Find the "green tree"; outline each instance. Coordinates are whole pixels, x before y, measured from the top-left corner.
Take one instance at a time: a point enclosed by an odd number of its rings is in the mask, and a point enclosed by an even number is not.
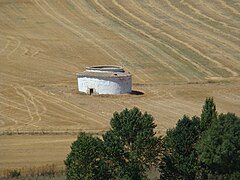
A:
[[[207,130],[199,141],[197,146],[197,150],[199,157],[200,163],[210,171],[210,177],[220,177],[223,179],[240,179],[240,122],[240,118],[235,115],[236,114],[228,113],[226,114],[220,114],[218,118],[212,122],[211,127]]]
[[[201,130],[202,132],[208,129],[211,125],[212,121],[217,118],[217,115],[216,106],[212,97],[207,97],[209,98],[206,98],[204,105],[202,109],[201,118],[201,124],[200,122]]]
[[[72,180],[79,180],[84,179],[82,180],[94,179],[92,180],[110,179],[110,173],[106,162],[105,161],[105,156],[103,146],[103,141],[98,138],[93,137],[84,133],[80,133],[76,141],[72,144],[71,148],[71,152],[68,154],[67,158],[64,163],[65,163],[66,167],[66,175],[67,179]]]
[[[84,133],[81,133],[71,147],[71,151],[65,162],[67,179],[108,179],[130,179],[134,180],[147,179],[146,172],[147,169],[158,165],[160,159],[162,148],[162,141],[161,137],[157,137],[154,132],[155,125],[153,121],[153,117],[147,113],[142,113],[137,107],[130,110],[126,109],[119,113],[115,112],[111,121],[111,129],[103,135],[103,140],[88,135]]]
[[[191,120],[186,116],[179,120],[175,128],[168,130],[163,142],[166,149],[160,165],[160,179],[236,179],[240,179],[240,118],[231,113],[218,115],[216,111],[216,106],[213,101],[213,98],[207,98],[202,110],[201,119],[196,117]]]
[[[205,102],[202,109],[201,118],[194,116],[191,120],[189,117],[185,116],[177,123],[175,128],[168,130],[164,140],[165,153],[160,164],[160,178],[163,179],[204,179],[206,173],[204,168],[199,166],[198,157],[195,146],[198,141],[201,137],[204,132],[210,127],[212,122],[217,118],[216,106],[212,98],[208,97],[210,98],[206,98]]]
[[[146,170],[158,164],[160,159],[162,149],[161,142],[161,137],[156,137],[154,131],[155,126],[153,117],[147,113],[142,114],[138,108],[134,107],[134,108],[130,110],[126,109],[119,113],[115,112],[111,121],[111,129],[103,137],[106,151],[109,156],[109,161],[112,166],[114,170],[114,176],[118,179],[122,179],[119,177],[123,177],[123,179],[146,179]]]
[[[195,179],[197,173],[197,169],[196,169],[198,161],[197,160],[197,154],[195,149],[195,145],[197,141],[200,134],[200,119],[197,117],[193,117],[191,120],[188,116],[183,116],[183,118],[179,120],[175,128],[168,130],[164,139],[164,146],[166,150],[160,164],[160,179],[188,179],[190,180]]]

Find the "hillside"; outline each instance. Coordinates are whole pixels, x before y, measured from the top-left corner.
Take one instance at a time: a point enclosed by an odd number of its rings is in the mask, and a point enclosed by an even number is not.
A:
[[[183,114],[193,115],[200,114],[202,103],[207,96],[213,96],[220,112],[232,111],[240,116],[240,0],[200,0],[196,1],[186,0],[179,1],[173,0],[82,0],[0,0],[0,129],[1,134],[22,132],[32,134],[43,131],[51,134],[45,137],[23,135],[23,137],[0,135],[0,169],[50,163],[57,163],[61,165],[75,136],[67,137],[65,141],[61,141],[62,134],[80,130],[99,133],[109,128],[109,120],[113,112],[136,106],[154,116],[160,133],[164,133],[166,129],[172,127]],[[77,91],[76,73],[84,70],[86,66],[108,64],[121,65],[133,74],[133,90],[145,93],[140,95],[94,96],[80,95]],[[33,147],[46,147],[39,151],[26,155]],[[51,142],[62,142],[60,150]],[[22,157],[16,162],[15,153]],[[54,153],[58,154],[57,158],[50,159]],[[42,161],[38,160],[40,155],[44,157]],[[62,132],[61,136],[51,135]]]

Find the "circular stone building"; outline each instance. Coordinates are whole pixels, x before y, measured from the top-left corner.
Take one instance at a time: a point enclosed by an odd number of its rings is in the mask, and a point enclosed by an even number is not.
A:
[[[101,66],[95,66],[87,67],[85,71],[83,72],[77,73],[78,85],[78,91],[86,93],[91,95],[100,94],[120,94],[131,93],[132,89],[132,77],[130,73],[125,71],[122,67],[118,66],[108,65],[105,65]]]

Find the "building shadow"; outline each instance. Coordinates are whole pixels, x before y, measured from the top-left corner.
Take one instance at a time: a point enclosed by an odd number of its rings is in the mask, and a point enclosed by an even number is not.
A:
[[[139,91],[135,90],[131,90],[133,91],[129,94],[134,95],[144,95],[144,92]]]

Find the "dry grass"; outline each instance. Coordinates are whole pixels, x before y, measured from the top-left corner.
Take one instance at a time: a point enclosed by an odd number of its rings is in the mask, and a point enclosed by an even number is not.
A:
[[[214,96],[219,112],[225,112],[230,111],[240,115],[240,22],[239,1],[217,0],[210,1],[204,0],[194,1],[186,0],[182,1],[170,0],[144,0],[140,1],[112,0],[0,0],[0,134],[14,134],[10,136],[4,135],[0,136],[0,169],[24,167],[26,165],[43,165],[50,162],[62,165],[70,146],[76,135],[70,135],[71,132],[84,131],[95,133],[103,132],[109,128],[109,121],[113,112],[137,106],[153,115],[158,125],[157,131],[164,133],[166,129],[172,127],[183,114],[194,115],[199,115],[203,101],[208,96]],[[91,97],[77,93],[76,72],[81,71],[88,65],[109,64],[122,65],[133,74],[133,89],[145,93],[141,95],[96,96]],[[18,152],[19,147],[25,147],[25,139],[32,138],[26,149]],[[69,139],[64,143],[51,143],[57,139]],[[30,152],[34,152],[34,162],[30,160],[33,156],[28,156]],[[59,156],[49,153],[49,148],[51,152],[57,151]],[[35,147],[40,147],[39,151],[35,151]],[[40,138],[47,138],[42,142]],[[59,153],[57,148],[62,149]],[[15,134],[25,134],[20,136]]]
[[[0,179],[50,179],[57,176],[58,177],[64,177],[65,175],[65,169],[57,167],[55,164],[49,164],[45,165],[37,167],[31,167],[16,169],[5,169],[0,171]]]

